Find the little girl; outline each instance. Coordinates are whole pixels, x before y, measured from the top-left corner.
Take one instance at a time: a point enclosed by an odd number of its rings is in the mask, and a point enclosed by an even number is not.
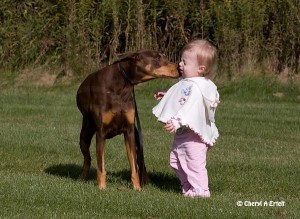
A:
[[[212,147],[219,135],[215,123],[214,117],[216,108],[219,102],[219,95],[216,85],[208,78],[215,70],[217,59],[217,53],[215,47],[205,40],[193,40],[183,47],[181,54],[181,60],[179,64],[179,70],[184,78],[174,85],[166,92],[157,92],[154,96],[157,100],[161,99],[158,105],[153,108],[153,112],[160,122],[166,123],[164,128],[171,133],[175,133],[174,140],[170,156],[170,165],[175,171],[181,183],[183,195],[187,197],[201,197],[206,198],[210,197],[210,193],[208,185],[208,176],[206,166],[206,154],[209,147]]]

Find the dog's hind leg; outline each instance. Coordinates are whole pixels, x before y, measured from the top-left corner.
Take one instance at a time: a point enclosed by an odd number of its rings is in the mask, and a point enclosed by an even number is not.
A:
[[[88,176],[90,168],[91,162],[91,157],[89,149],[90,148],[91,140],[93,136],[95,133],[95,126],[93,120],[89,116],[85,115],[83,117],[82,127],[80,135],[80,148],[84,158],[84,161],[81,176],[80,174],[79,180],[86,180]]]

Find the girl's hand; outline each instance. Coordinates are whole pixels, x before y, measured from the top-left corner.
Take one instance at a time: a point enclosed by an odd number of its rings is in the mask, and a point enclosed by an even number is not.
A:
[[[168,120],[164,127],[166,131],[171,132],[169,133],[173,133],[177,130],[176,129],[174,125],[170,119],[169,122]]]
[[[162,99],[166,92],[167,91],[158,91],[154,94],[154,98],[157,100],[158,100]]]

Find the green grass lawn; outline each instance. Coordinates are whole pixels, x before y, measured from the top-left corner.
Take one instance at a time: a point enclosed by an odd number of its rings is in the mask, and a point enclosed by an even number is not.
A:
[[[85,184],[77,181],[83,160],[78,144],[81,124],[81,117],[75,102],[76,86],[44,88],[25,87],[16,89],[9,83],[2,83],[3,87],[0,92],[0,218],[152,218],[300,218],[299,182],[300,178],[300,127],[299,86],[283,86],[264,78],[262,79],[248,79],[220,86],[221,102],[216,114],[216,122],[220,135],[216,145],[208,152],[207,165],[212,196],[210,199],[195,199],[183,198],[180,194],[180,186],[176,176],[169,166],[168,161],[170,146],[172,142],[172,135],[165,132],[152,114],[151,109],[156,103],[152,96],[154,91],[161,88],[168,88],[172,81],[154,80],[136,88],[137,99],[145,143],[145,161],[152,182],[145,186],[141,192],[132,191],[129,168],[122,136],[118,136],[107,142],[106,161],[108,189],[99,191],[96,184],[95,155],[95,141],[91,147],[93,161],[89,179]],[[274,97],[275,92],[285,93],[282,98]],[[273,203],[285,206],[268,206]],[[118,190],[119,187],[126,187],[126,190]],[[239,200],[244,206],[237,206]],[[246,205],[263,205],[261,206],[245,206]]]

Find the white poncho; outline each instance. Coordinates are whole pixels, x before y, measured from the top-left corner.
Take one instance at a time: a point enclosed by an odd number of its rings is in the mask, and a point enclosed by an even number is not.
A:
[[[157,120],[165,123],[171,119],[178,121],[181,127],[182,126],[188,127],[201,137],[204,142],[212,146],[215,142],[219,135],[217,127],[215,125],[215,121],[214,117],[216,108],[219,102],[219,94],[216,85],[210,80],[203,77],[193,77],[181,80],[170,88],[158,104],[158,105],[153,108],[152,113],[159,119]]]

